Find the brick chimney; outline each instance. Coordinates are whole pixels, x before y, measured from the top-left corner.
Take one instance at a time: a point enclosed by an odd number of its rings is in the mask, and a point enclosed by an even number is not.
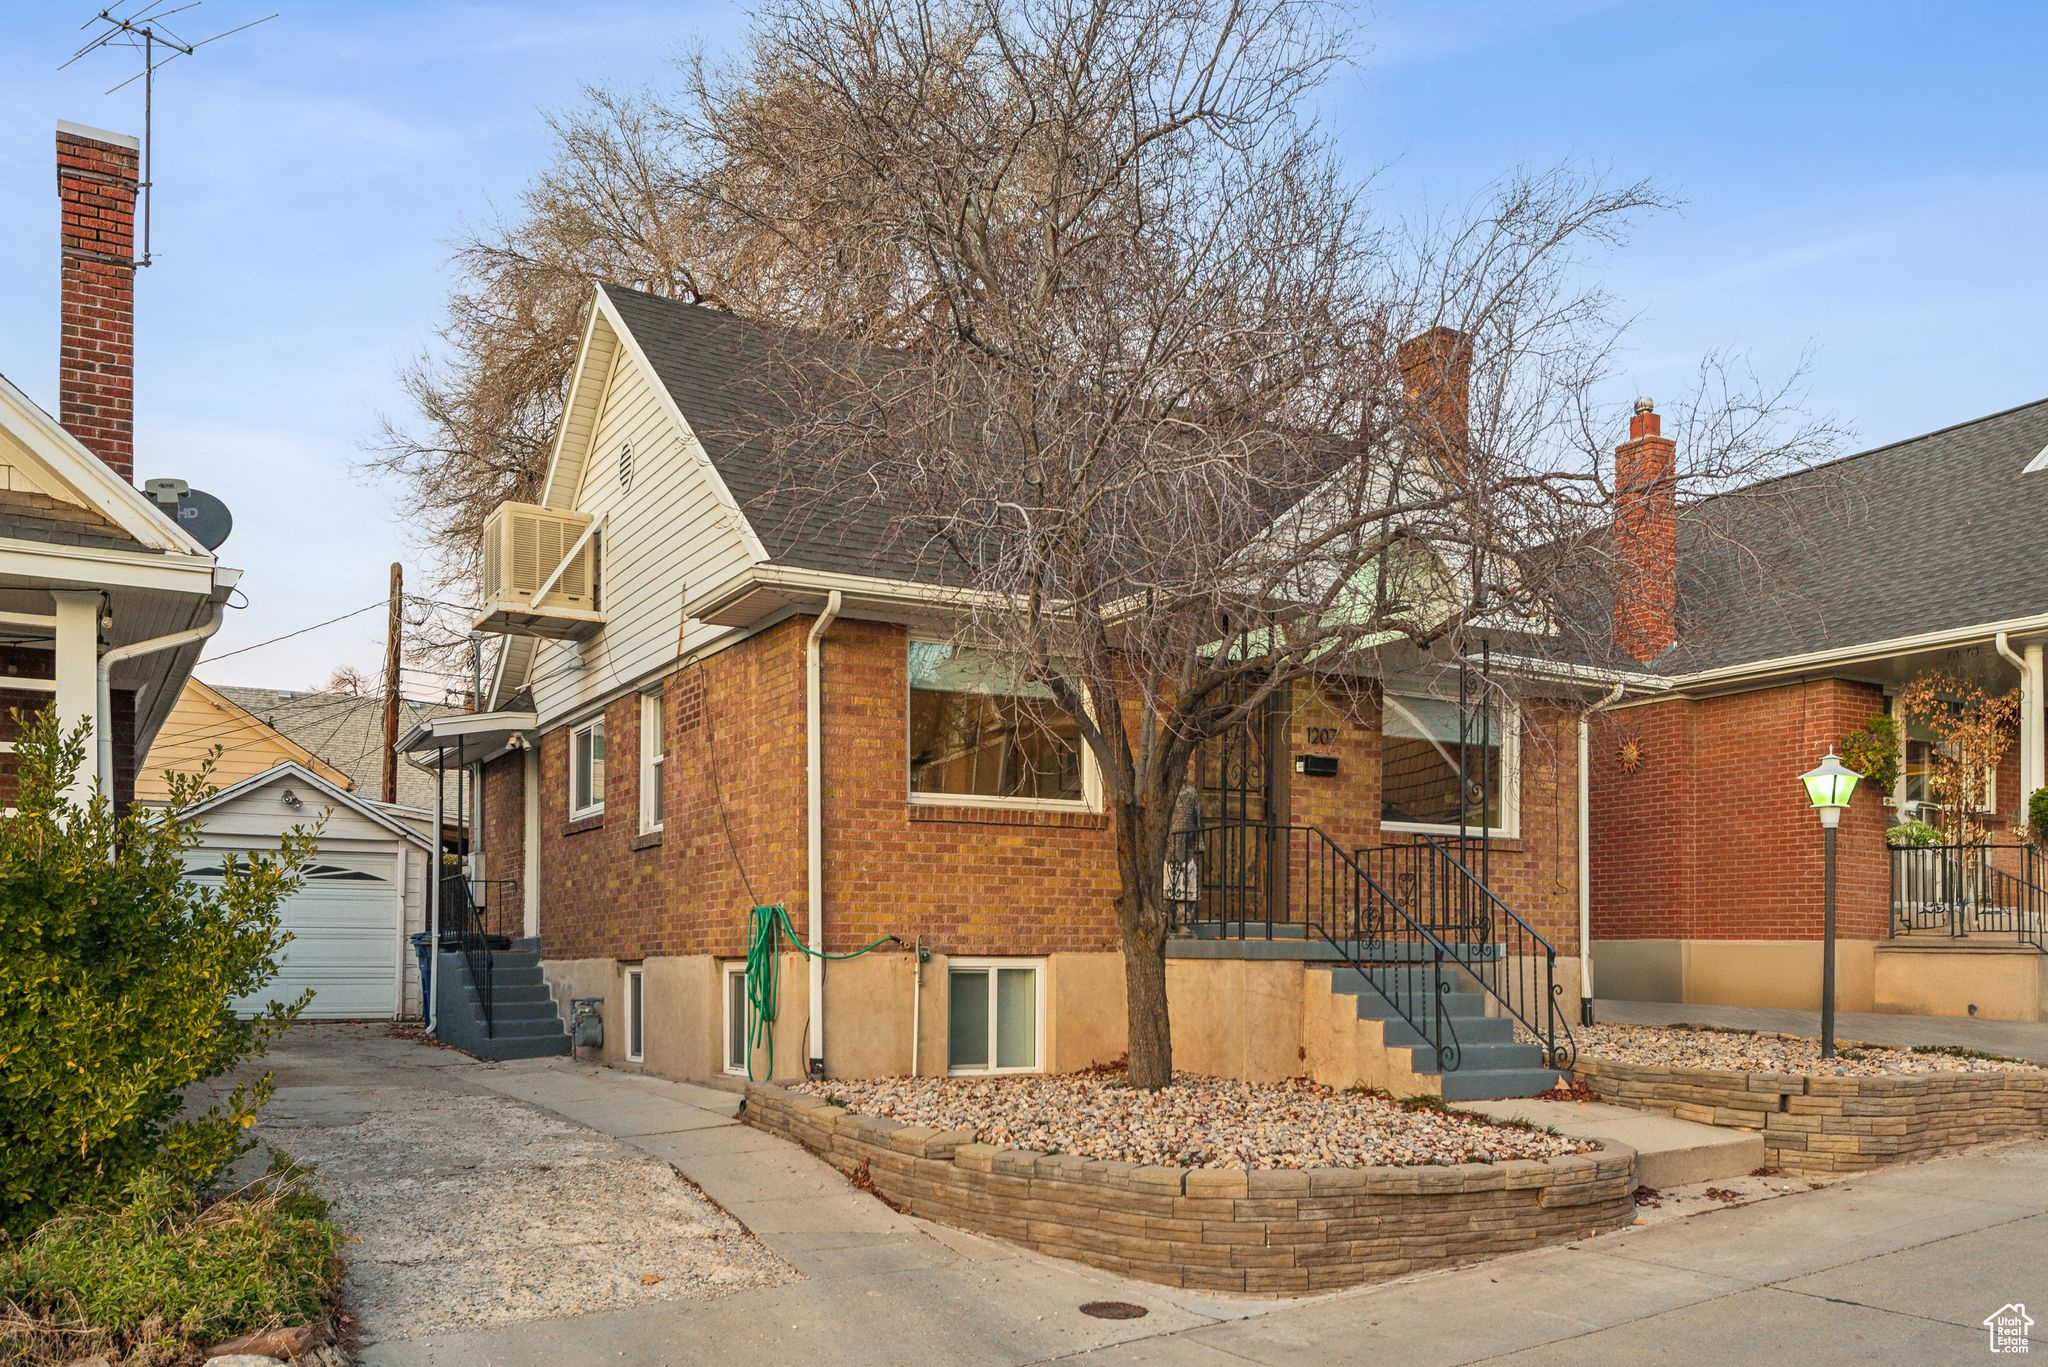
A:
[[[1617,565],[1613,626],[1614,644],[1641,663],[1650,663],[1676,641],[1677,568],[1676,564],[1675,441],[1661,435],[1661,421],[1650,398],[1639,398],[1630,421],[1628,441],[1615,448],[1615,550]]]
[[[59,122],[56,134],[57,174],[61,220],[61,292],[59,420],[69,432],[125,480],[134,480],[133,415],[135,216],[140,141],[126,136]]]
[[[1464,481],[1469,434],[1470,337],[1461,331],[1439,325],[1400,343],[1395,354],[1405,396],[1410,406],[1409,416],[1438,467],[1453,482]]]

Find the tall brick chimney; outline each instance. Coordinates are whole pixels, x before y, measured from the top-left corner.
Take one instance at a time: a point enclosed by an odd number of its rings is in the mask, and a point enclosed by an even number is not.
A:
[[[68,431],[124,479],[133,482],[135,217],[140,141],[127,136],[60,122],[56,132],[57,175],[61,220],[61,292],[59,420]]]
[[[1439,469],[1454,482],[1464,481],[1469,437],[1470,336],[1449,327],[1437,326],[1400,343],[1395,354],[1405,396],[1410,406],[1410,416]]]
[[[1613,626],[1614,644],[1641,663],[1650,663],[1676,640],[1677,567],[1676,562],[1676,442],[1662,435],[1660,419],[1650,398],[1639,398],[1629,424],[1629,439],[1615,449],[1615,550],[1617,565]]]

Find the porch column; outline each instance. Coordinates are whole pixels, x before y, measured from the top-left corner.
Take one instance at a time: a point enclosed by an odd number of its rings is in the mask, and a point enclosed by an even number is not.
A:
[[[2025,817],[2027,803],[2033,792],[2048,784],[2048,716],[2044,716],[2044,665],[2044,644],[2036,642],[2023,647],[2025,667],[2022,673],[2022,712],[2020,733],[2021,803],[2021,819]]]
[[[88,724],[83,759],[63,792],[67,800],[80,806],[89,801],[99,782],[97,759],[99,753],[98,624],[101,595],[97,590],[54,590],[54,707],[60,728],[66,733],[83,721]]]

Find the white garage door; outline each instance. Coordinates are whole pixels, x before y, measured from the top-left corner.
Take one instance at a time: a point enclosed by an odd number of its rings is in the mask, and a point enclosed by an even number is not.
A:
[[[260,995],[237,1001],[236,1010],[250,1015],[274,1000],[290,1002],[309,988],[314,994],[300,1019],[386,1018],[396,1014],[401,888],[396,879],[399,861],[390,853],[322,854],[306,869],[303,886],[283,907],[283,928],[294,937],[282,948],[278,974]],[[200,882],[217,882],[221,867],[219,851],[199,850],[187,857],[193,864],[189,876]]]

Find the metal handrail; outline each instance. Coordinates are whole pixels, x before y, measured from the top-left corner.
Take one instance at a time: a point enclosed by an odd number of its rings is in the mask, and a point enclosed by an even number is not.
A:
[[[1197,905],[1228,928],[1235,925],[1247,939],[1262,924],[1266,939],[1291,938],[1278,933],[1299,928],[1303,941],[1312,936],[1326,944],[1432,1048],[1440,1071],[1456,1071],[1463,1056],[1445,998],[1454,989],[1446,963],[1457,958],[1457,951],[1414,917],[1319,826],[1241,821],[1175,834],[1172,854],[1199,869]],[[1239,874],[1235,878],[1215,877],[1218,864]]]
[[[1890,934],[1895,938],[1933,934],[1957,938],[2003,934],[2048,954],[2048,864],[2037,845],[1988,843],[1888,847]],[[2017,867],[1999,868],[2000,860]]]
[[[492,975],[493,962],[487,929],[484,922],[485,909],[478,906],[474,898],[470,880],[461,874],[443,874],[441,886],[441,917],[444,938],[452,933],[463,956],[470,981],[476,992],[487,1039],[494,1036]]]
[[[1469,868],[1459,856],[1433,836],[1417,832],[1411,843],[1356,852],[1362,867],[1377,862],[1394,866],[1396,886],[1403,874],[1412,879],[1414,891],[1426,893],[1422,913],[1427,922],[1470,937],[1469,943],[1491,949],[1493,954],[1464,960],[1463,967],[1543,1048],[1547,1068],[1567,1070],[1576,1059],[1576,1042],[1561,1002],[1562,985],[1556,980],[1556,947]],[[1424,850],[1435,856],[1425,861]]]

